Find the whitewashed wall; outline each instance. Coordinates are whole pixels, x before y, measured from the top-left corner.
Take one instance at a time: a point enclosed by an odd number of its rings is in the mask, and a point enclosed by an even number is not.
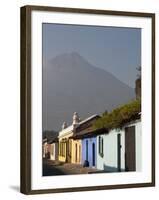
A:
[[[142,145],[142,138],[141,127],[141,123],[140,121],[136,121],[136,122],[130,124],[122,128],[124,129],[120,130],[114,130],[116,129],[111,130],[108,134],[99,135],[104,139],[103,149],[104,153],[103,157],[100,156],[98,151],[99,147],[99,136],[97,136],[97,168],[103,170],[112,171],[116,172],[118,170],[117,161],[117,136],[120,132],[121,136],[121,171],[125,171],[125,131],[125,127],[134,126],[135,126],[135,131],[136,145],[135,143],[136,149],[136,171],[141,171],[141,159],[142,151],[141,153]]]
[[[51,144],[50,155],[50,159],[53,160],[58,160],[58,143],[53,143]]]
[[[125,150],[124,152],[125,147],[124,132],[123,130],[118,131],[114,130],[111,130],[108,134],[104,134],[100,136],[103,137],[104,142],[103,147],[104,148],[103,150],[104,154],[102,158],[99,154],[98,152],[97,155],[97,168],[103,170],[105,169],[109,171],[117,171],[117,134],[121,134],[121,168],[124,169],[125,167],[124,160],[124,156]],[[99,135],[97,138],[97,149],[99,149]]]
[[[51,160],[55,160],[55,143],[54,143],[52,144],[51,145],[50,154],[50,158]]]

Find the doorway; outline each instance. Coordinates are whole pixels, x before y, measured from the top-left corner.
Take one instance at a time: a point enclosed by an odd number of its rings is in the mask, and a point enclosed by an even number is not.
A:
[[[95,143],[92,143],[92,166],[95,166]]]
[[[128,171],[135,171],[136,169],[136,158],[135,143],[135,126],[133,126],[125,128],[125,170]]]
[[[117,137],[117,169],[119,173],[121,170],[121,134],[118,134]]]

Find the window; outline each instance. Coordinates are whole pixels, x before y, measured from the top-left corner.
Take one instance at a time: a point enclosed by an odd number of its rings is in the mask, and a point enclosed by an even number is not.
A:
[[[65,154],[65,144],[67,143],[63,142],[62,143],[62,155],[64,158]]]
[[[61,156],[63,156],[63,141],[61,144]]]
[[[104,149],[103,151],[104,147],[104,142],[103,137],[99,136],[98,147],[98,151],[100,156],[103,157],[104,155]]]
[[[59,155],[61,156],[65,156],[65,147],[66,143],[64,142],[60,142],[59,147]]]

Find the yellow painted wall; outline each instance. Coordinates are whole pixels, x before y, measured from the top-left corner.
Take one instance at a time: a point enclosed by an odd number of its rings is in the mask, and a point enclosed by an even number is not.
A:
[[[60,137],[59,140],[59,157],[58,155],[59,161],[64,162],[65,162],[69,159],[65,156],[68,156],[66,152],[66,142],[63,148],[63,155],[60,154],[60,143],[64,140],[69,140],[69,137],[72,136],[73,133],[72,132],[66,136]]]
[[[59,157],[58,155],[59,161],[64,162],[69,162],[79,164],[83,163],[82,162],[82,144],[81,140],[74,140],[69,138],[73,135],[73,132],[70,132],[69,134],[62,136],[59,138]],[[61,155],[60,152],[60,143],[64,142],[62,141],[67,141],[62,149],[63,149]],[[67,153],[66,150],[66,144],[67,146]]]
[[[71,163],[81,164],[82,160],[82,144],[81,140],[72,140],[72,144],[71,157]]]
[[[59,140],[59,161],[64,162],[66,162],[66,144],[63,144],[63,148],[62,146],[63,149],[61,151],[61,146],[62,140]]]
[[[59,157],[59,161],[64,162],[66,162],[66,157],[60,156]]]

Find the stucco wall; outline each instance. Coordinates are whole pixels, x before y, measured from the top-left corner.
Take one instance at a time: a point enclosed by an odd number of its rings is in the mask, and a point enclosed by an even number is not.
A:
[[[47,142],[45,142],[42,147],[43,151],[43,158],[45,158],[48,151],[47,144]]]
[[[60,142],[62,142],[64,140],[68,140],[70,136],[71,137],[73,134],[73,132],[69,132],[69,134],[63,136],[63,135],[59,137],[59,151],[57,152],[60,152]],[[65,144],[64,152],[64,156],[60,155],[58,157],[59,161],[66,162],[66,146]]]
[[[64,155],[63,156],[59,154],[58,153],[59,156],[58,157],[59,161],[64,162],[66,162],[66,143],[64,146]],[[59,153],[60,151],[60,140],[59,142]]]
[[[136,122],[135,129],[136,145],[136,171],[141,171],[142,169],[142,135],[141,126],[142,126],[141,122],[138,122],[137,124]]]
[[[86,159],[86,141],[88,141],[88,156],[89,166],[91,167],[93,166],[93,162],[92,155],[93,157],[92,152],[92,145],[94,142],[95,146],[95,168],[97,165],[97,148],[96,141],[96,137],[91,137],[93,138],[87,138],[82,140],[82,165]]]
[[[53,160],[58,160],[58,143],[53,143],[51,144],[50,155],[50,159]]]
[[[71,154],[72,152],[71,161],[72,163],[81,164],[82,162],[81,158],[82,160],[82,145],[81,140],[72,140],[72,147]],[[76,152],[77,154],[77,159],[76,156]],[[76,149],[77,146],[77,151]]]
[[[50,153],[50,158],[51,160],[55,160],[55,144],[53,144],[55,143],[51,144]]]
[[[98,151],[99,147],[99,135],[97,138],[97,168],[102,170],[111,171],[117,171],[117,136],[120,132],[121,136],[121,170],[123,171],[125,167],[124,160],[124,156],[125,150],[124,152],[125,147],[124,142],[124,131],[122,130],[118,131],[114,130],[112,130],[108,133],[110,134],[104,134],[100,136],[103,137],[104,142],[103,147],[103,153],[104,151],[103,157],[100,156]]]
[[[103,137],[104,141],[104,146],[103,144],[104,151],[103,149],[104,153],[103,157],[100,156],[98,151],[99,147],[99,136],[97,136],[97,168],[103,170],[114,172],[118,171],[117,158],[117,136],[120,132],[121,136],[121,171],[125,171],[125,127],[134,126],[135,126],[135,135],[136,141],[135,145],[136,157],[136,171],[141,171],[141,158],[142,154],[141,151],[142,147],[142,143],[141,122],[139,121],[137,122],[131,123],[123,128],[122,130],[115,130],[115,129],[110,131],[109,134],[104,134],[100,136]]]

